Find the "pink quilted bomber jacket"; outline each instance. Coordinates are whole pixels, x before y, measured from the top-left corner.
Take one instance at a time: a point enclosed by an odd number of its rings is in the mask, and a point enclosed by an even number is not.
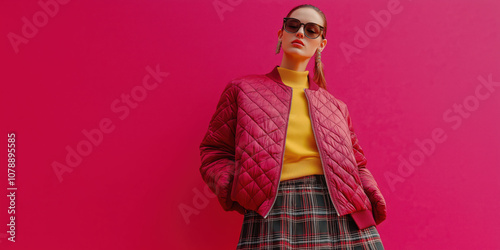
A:
[[[274,204],[280,180],[285,148],[285,142],[293,89],[282,82],[276,65],[272,71],[264,75],[249,75],[236,78],[229,82],[224,89],[200,146],[201,165],[200,172],[204,181],[214,193],[225,211],[235,210],[241,214],[251,209],[266,218]],[[376,181],[366,166],[367,161],[356,136],[346,104],[318,86],[309,75],[310,86],[305,91],[313,130],[330,196],[334,206],[339,216],[350,214],[360,229],[379,224],[386,219],[386,203]]]

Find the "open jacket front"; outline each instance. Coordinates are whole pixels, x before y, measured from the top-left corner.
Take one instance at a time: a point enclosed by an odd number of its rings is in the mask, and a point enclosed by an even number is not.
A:
[[[276,65],[271,72],[264,75],[249,75],[236,78],[229,82],[224,89],[200,146],[201,165],[200,170],[203,179],[214,193],[225,211],[235,210],[242,214],[251,209],[266,218],[275,202],[285,153],[285,141],[293,89],[282,82]],[[317,144],[330,196],[339,216],[350,214],[360,229],[379,224],[386,219],[386,203],[373,176],[365,166],[367,161],[356,137],[346,104],[316,84],[308,74],[310,88],[305,90],[313,131]]]

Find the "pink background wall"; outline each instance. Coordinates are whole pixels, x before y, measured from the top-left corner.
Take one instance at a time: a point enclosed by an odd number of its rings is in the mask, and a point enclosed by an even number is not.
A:
[[[1,144],[0,249],[235,249],[243,217],[235,212],[224,212],[199,175],[199,146],[222,89],[229,80],[242,75],[267,73],[282,60],[274,52],[282,19],[292,7],[304,3],[297,1],[67,1],[43,0],[39,1],[2,1],[0,11],[1,88],[0,93]],[[494,0],[446,1],[362,1],[309,1],[324,11],[328,19],[328,43],[322,55],[331,92],[348,104],[359,139],[368,159],[368,166],[377,180],[388,203],[388,219],[377,227],[387,249],[499,249],[500,170],[500,3]],[[16,132],[16,243],[8,242],[7,157],[7,135]],[[391,19],[381,25],[375,16],[390,13]],[[54,165],[69,171],[58,175],[54,170]],[[367,26],[371,36],[358,38]],[[182,208],[191,210],[192,214],[183,217]],[[349,55],[342,50],[347,47],[356,51]]]

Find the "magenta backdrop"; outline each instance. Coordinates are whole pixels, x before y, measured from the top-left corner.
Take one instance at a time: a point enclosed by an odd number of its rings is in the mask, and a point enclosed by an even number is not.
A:
[[[1,143],[0,249],[235,249],[244,216],[234,212],[224,212],[201,178],[199,171],[200,161],[198,148],[223,87],[233,78],[248,74],[265,74],[281,62],[281,55],[274,54],[282,18],[300,1],[103,1],[35,0],[29,1],[2,1],[0,10],[1,58],[1,88],[0,95]],[[360,141],[368,160],[368,165],[387,200],[388,218],[377,227],[387,249],[500,249],[499,234],[500,119],[500,1],[435,1],[427,0],[350,1],[309,1],[324,11],[328,19],[328,43],[322,55],[330,91],[348,105]],[[7,133],[16,133],[15,202],[15,243],[8,240],[10,219],[7,174]]]

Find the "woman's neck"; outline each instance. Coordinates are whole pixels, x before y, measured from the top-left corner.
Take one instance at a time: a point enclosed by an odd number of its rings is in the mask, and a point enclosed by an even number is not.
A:
[[[283,56],[280,67],[285,68],[296,71],[305,71],[309,62],[310,58],[308,58],[304,60],[296,60],[298,59],[291,58],[285,53],[283,53]]]

